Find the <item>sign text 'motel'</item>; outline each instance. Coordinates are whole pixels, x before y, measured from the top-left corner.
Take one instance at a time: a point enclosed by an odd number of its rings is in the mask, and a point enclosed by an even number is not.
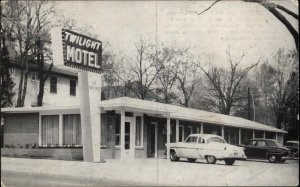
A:
[[[64,64],[68,66],[73,66],[81,69],[90,70],[94,71],[92,70],[100,71],[101,67],[102,55],[102,42],[92,38],[79,34],[75,32],[64,29],[62,29],[63,50],[64,60]]]

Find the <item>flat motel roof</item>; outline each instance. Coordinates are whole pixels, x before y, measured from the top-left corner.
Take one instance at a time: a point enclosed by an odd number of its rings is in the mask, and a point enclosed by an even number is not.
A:
[[[112,110],[125,109],[129,111],[140,112],[150,114],[154,114],[169,115],[173,119],[177,119],[189,121],[201,122],[222,125],[230,127],[237,127],[251,129],[266,131],[282,133],[288,133],[286,131],[279,129],[266,125],[245,119],[237,117],[195,109],[178,106],[174,105],[155,102],[149,101],[126,97],[122,97],[103,101],[98,106],[103,110]],[[79,106],[54,106],[48,107],[8,108],[3,108],[1,112],[8,113],[28,113],[39,112],[64,111],[80,112]]]

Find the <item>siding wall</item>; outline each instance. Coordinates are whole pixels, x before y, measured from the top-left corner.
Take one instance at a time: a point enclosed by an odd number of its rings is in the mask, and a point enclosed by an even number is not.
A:
[[[13,144],[17,145],[18,144],[22,145],[29,144],[38,144],[39,140],[39,117],[38,113],[35,113],[31,114],[6,114],[4,120],[5,120],[4,125],[4,145],[7,144]]]
[[[57,94],[53,93],[50,93],[50,79],[49,77],[45,83],[44,92],[43,105],[46,106],[70,106],[79,105],[79,95],[78,82],[77,80],[76,91],[76,96],[71,96],[70,93],[70,80],[71,78],[59,76],[57,76]],[[37,81],[33,81],[31,78],[32,74],[30,71],[28,78],[27,88],[27,92],[24,105],[29,108],[32,104],[37,102],[37,97],[39,89],[39,82]],[[15,83],[15,85],[13,89],[15,93],[19,92],[18,91],[18,86],[20,79],[20,70],[16,68],[15,67],[15,72],[12,76],[13,80]],[[17,93],[13,100],[15,106],[17,100]]]

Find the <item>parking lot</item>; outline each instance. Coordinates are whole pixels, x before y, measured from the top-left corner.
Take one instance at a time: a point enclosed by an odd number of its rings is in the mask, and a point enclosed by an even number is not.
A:
[[[285,164],[279,163],[272,164],[265,161],[258,160],[242,161],[238,161],[232,166],[227,166],[224,162],[219,161],[214,165],[207,164],[205,160],[200,160],[194,163],[190,163],[184,160],[177,162],[173,162],[163,159],[147,159],[125,160],[106,160],[105,163],[88,163],[77,161],[70,161],[37,159],[10,158],[2,157],[1,161],[2,167],[1,173],[3,183],[8,186],[38,186],[42,185],[47,186],[70,186],[83,186],[142,185],[161,185],[192,186],[237,186],[241,185],[245,186],[297,186],[299,182],[299,160],[287,160]]]

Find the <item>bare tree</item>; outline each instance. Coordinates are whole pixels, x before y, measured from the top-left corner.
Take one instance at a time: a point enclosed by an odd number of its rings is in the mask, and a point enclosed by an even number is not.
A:
[[[258,80],[258,85],[261,96],[263,97],[264,109],[267,113],[271,113],[273,117],[273,120],[277,127],[287,129],[287,125],[290,123],[294,123],[290,118],[297,118],[298,110],[297,102],[299,89],[299,76],[298,53],[295,51],[289,51],[287,52],[280,48],[270,63],[268,61],[264,62],[256,73],[256,76]],[[293,114],[293,116],[289,116]]]
[[[49,18],[54,15],[55,11],[53,3],[49,4],[48,2],[44,1],[38,2],[38,1],[34,4],[35,8],[35,12],[36,26],[35,34],[36,33],[35,43],[36,47],[36,61],[38,65],[39,79],[40,79],[39,86],[39,92],[37,98],[37,106],[42,106],[43,104],[43,100],[45,83],[49,76],[50,76],[53,65],[53,63],[52,62],[46,71],[45,70],[45,60],[44,56],[45,50],[44,51],[45,45],[45,44],[50,43],[50,39],[48,31],[50,27],[46,27],[48,26],[50,22]]]
[[[159,49],[157,53],[157,57],[159,60],[161,65],[157,66],[156,67],[159,72],[157,78],[157,87],[156,92],[159,96],[160,98],[156,101],[160,101],[164,103],[171,103],[175,101],[177,97],[175,93],[174,92],[174,87],[176,84],[177,77],[178,71],[178,61],[183,54],[184,50],[180,49],[176,49],[173,47],[162,47],[162,49]]]
[[[107,71],[103,73],[108,75],[106,79],[105,77],[104,84],[104,89],[105,87],[104,93],[106,97],[105,99],[113,98],[117,97],[126,96],[133,96],[131,89],[132,84],[131,80],[133,79],[132,75],[129,72],[127,67],[124,66],[128,63],[126,63],[126,59],[124,57],[116,61],[111,69],[107,69]]]
[[[10,36],[7,38],[15,45],[15,49],[18,53],[17,62],[20,66],[21,71],[20,82],[18,83],[17,106],[21,107],[24,106],[24,102],[26,97],[27,91],[27,84],[29,71],[28,70],[28,65],[29,61],[33,61],[40,65],[44,64],[43,54],[43,50],[44,38],[47,34],[48,29],[44,29],[49,23],[49,16],[53,15],[54,8],[53,3],[50,3],[38,1],[17,1],[13,0],[7,2],[6,6],[3,12],[4,23],[11,32]],[[49,6],[47,5],[52,4]]]
[[[136,49],[136,55],[134,60],[133,58],[133,63],[129,63],[130,74],[133,78],[131,90],[134,92],[135,96],[142,100],[146,99],[153,90],[152,86],[153,86],[154,82],[157,77],[163,66],[162,65],[166,58],[167,58],[167,54],[160,59],[158,59],[154,45],[148,44],[147,45],[146,41],[141,38],[139,42],[135,45]]]
[[[209,70],[205,70],[205,68],[200,65],[199,66],[206,76],[207,80],[207,87],[206,85],[207,92],[207,96],[206,98],[210,104],[212,108],[214,108],[219,112],[223,114],[230,115],[232,107],[237,103],[241,96],[241,91],[246,91],[241,88],[241,82],[245,79],[248,72],[259,63],[259,60],[255,63],[249,66],[245,67],[241,65],[246,54],[242,54],[238,60],[233,60],[229,51],[226,52],[228,58],[227,60],[229,64],[229,70],[222,67],[216,67],[210,64]]]
[[[178,89],[181,95],[181,96],[178,100],[178,102],[182,105],[186,107],[189,107],[190,101],[195,89],[196,84],[200,77],[200,74],[198,68],[199,60],[195,58],[188,54],[188,51],[185,51],[185,54],[184,54],[182,59],[178,61],[178,70],[176,78],[178,82]]]

